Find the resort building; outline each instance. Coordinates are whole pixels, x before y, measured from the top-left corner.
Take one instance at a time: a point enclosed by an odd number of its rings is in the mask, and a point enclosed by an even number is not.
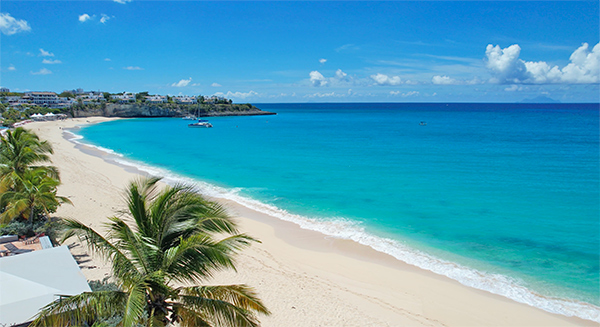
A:
[[[24,97],[22,98],[28,98],[29,101],[34,104],[42,106],[51,106],[59,103],[59,100],[57,94],[53,92],[26,92]]]
[[[28,104],[29,102],[28,98],[23,98],[19,96],[5,96],[6,100],[9,105],[14,107],[15,106],[20,106],[24,104]]]

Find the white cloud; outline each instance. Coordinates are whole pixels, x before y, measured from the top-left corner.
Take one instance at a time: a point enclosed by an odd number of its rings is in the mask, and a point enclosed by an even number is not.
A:
[[[310,82],[311,82],[313,86],[319,87],[322,86],[326,86],[328,82],[327,81],[323,75],[317,71],[313,71],[309,73],[310,78]]]
[[[588,43],[583,43],[579,48],[574,51],[570,57],[570,63],[561,69],[557,66],[552,66],[543,61],[533,62],[527,62],[519,58],[521,48],[516,44],[510,46],[502,50],[497,44],[495,47],[490,44],[486,47],[487,67],[495,77],[490,82],[505,83],[532,83],[536,84],[553,83],[573,83],[577,84],[590,83],[596,83],[600,82],[600,42],[590,51]]]
[[[26,32],[32,30],[28,23],[24,20],[18,20],[13,17],[8,13],[0,13],[0,30],[3,34],[7,35],[11,35],[22,32]]]
[[[16,68],[12,65],[10,65],[7,69],[10,71],[16,71]]]
[[[334,97],[340,97],[344,95],[336,94],[335,92],[323,93],[318,92],[313,94],[308,94],[303,97],[308,98],[317,98]]]
[[[53,73],[49,70],[45,68],[42,68],[40,71],[36,72],[31,72],[32,75],[46,75],[51,74]]]
[[[176,87],[184,87],[188,86],[188,85],[192,80],[191,76],[189,79],[183,79],[176,83],[171,84],[171,86]]]
[[[126,66],[128,67],[123,67],[123,69],[128,70],[143,70],[143,68],[136,66]]]
[[[322,64],[325,64],[327,61],[327,59],[322,59],[324,58],[320,59],[319,58],[319,62]]]
[[[39,51],[40,49],[40,55],[38,56],[45,56],[54,57],[54,54],[49,52],[50,51],[46,51],[40,48]]]
[[[221,87],[222,85],[215,82],[216,83],[212,83],[211,86],[214,87]]]
[[[259,93],[258,93],[254,91],[250,91],[245,93],[241,92],[234,92],[228,91],[226,94],[222,92],[216,92],[215,95],[218,96],[222,96],[228,98],[236,98],[245,99],[250,97],[259,96]]]
[[[105,58],[104,61],[106,61],[110,62],[112,60],[109,58]]]
[[[584,43],[581,47],[574,51],[570,58],[571,63],[562,69],[563,76],[562,77],[563,81],[574,83],[598,83],[600,80],[600,43],[598,43],[590,52],[588,43]]]
[[[323,76],[320,72],[316,71],[310,72],[310,81],[312,85],[317,87],[324,86],[330,86],[334,87],[349,86],[355,83],[354,79],[340,69],[338,69],[333,77],[328,78]]]
[[[398,85],[402,83],[400,77],[398,76],[390,76],[383,74],[379,73],[377,74],[369,76],[374,80],[377,85]]]
[[[105,23],[110,19],[112,18],[107,15],[103,14],[101,14],[101,16],[100,23],[106,24]]]
[[[521,86],[519,86],[514,84],[509,87],[505,88],[504,90],[508,92],[521,91],[525,89]]]
[[[420,94],[420,92],[418,91],[411,91],[404,93],[403,93],[400,91],[390,91],[390,95],[405,97],[419,96]]]
[[[345,74],[341,69],[338,69],[336,72],[336,78],[341,81],[342,81],[346,80],[347,76],[346,72]]]
[[[43,59],[42,63],[45,64],[60,64],[63,63],[59,60],[55,60]]]
[[[444,75],[444,76],[437,75],[432,78],[432,83],[438,85],[454,85],[461,84],[457,80]]]
[[[87,14],[81,14],[83,15],[79,15],[78,18],[80,22],[84,22],[90,20],[92,17]]]
[[[112,0],[115,2],[121,4],[125,4],[132,1],[133,0]]]

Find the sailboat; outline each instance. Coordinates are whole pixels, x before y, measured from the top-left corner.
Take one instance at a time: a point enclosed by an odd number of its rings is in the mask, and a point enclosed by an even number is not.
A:
[[[190,118],[192,119],[190,120],[194,120],[198,119],[198,121],[195,123],[188,124],[188,127],[201,128],[211,128],[214,126],[206,120],[199,119],[197,117],[199,117],[199,113],[200,103],[198,103],[197,114],[196,112],[196,117]],[[187,116],[183,118],[186,119]]]

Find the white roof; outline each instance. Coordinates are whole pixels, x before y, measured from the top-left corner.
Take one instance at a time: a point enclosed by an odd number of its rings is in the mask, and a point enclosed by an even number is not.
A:
[[[36,114],[31,115],[31,117],[42,117],[44,116],[38,113],[34,113]]]
[[[43,116],[55,116],[55,114],[48,112],[50,113],[48,113]]]
[[[0,325],[8,326],[29,321],[36,315],[39,309],[58,298],[58,295],[74,295],[91,291],[85,277],[82,273],[67,246],[61,246],[48,249],[0,258]]]

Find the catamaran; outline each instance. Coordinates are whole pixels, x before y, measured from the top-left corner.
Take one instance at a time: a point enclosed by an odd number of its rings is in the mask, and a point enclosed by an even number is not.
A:
[[[210,128],[214,126],[206,120],[203,120],[199,119],[196,123],[188,124],[188,127],[193,127],[206,128]]]

